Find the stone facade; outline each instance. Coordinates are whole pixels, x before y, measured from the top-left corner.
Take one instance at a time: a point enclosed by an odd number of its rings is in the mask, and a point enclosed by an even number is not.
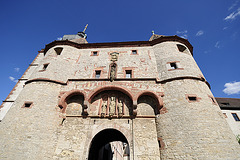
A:
[[[187,40],[176,36],[153,36],[150,41],[103,43],[83,43],[77,40],[73,41],[64,40],[60,41],[55,41],[47,45],[45,49],[41,51],[26,71],[13,90],[1,106],[0,118],[0,132],[1,138],[0,159],[79,159],[83,160],[104,159],[109,159],[111,147],[105,148],[108,144],[112,145],[121,142],[126,145],[114,145],[121,147],[122,159],[138,160],[181,159],[240,159],[240,148],[232,132],[222,114],[217,104],[212,102],[213,97],[208,84],[192,56],[192,46]]]

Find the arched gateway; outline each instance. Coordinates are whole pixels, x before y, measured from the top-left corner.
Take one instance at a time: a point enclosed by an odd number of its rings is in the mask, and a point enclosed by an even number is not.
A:
[[[129,144],[125,136],[119,131],[115,129],[104,129],[95,135],[91,142],[89,151],[88,160],[112,160],[113,158],[117,159],[128,160],[130,157]]]

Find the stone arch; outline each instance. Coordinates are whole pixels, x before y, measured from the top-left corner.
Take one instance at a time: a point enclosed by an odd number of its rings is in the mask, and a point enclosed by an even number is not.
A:
[[[128,145],[122,153],[124,156],[124,154],[128,156],[129,159],[130,155],[130,150],[129,143],[125,135],[120,131],[116,129],[112,128],[108,128],[102,130],[95,135],[92,140],[89,147],[88,160],[96,160],[94,159],[103,160],[108,160],[112,159],[112,157],[113,153],[111,149],[113,148],[110,146],[115,144],[112,142],[119,142]],[[107,150],[108,148],[109,150],[109,151]]]
[[[63,94],[60,99],[58,105],[62,110],[61,109],[62,113],[66,113],[67,104],[67,100],[71,97],[74,96],[79,95],[83,96],[83,114],[87,114],[88,103],[87,103],[85,99],[86,99],[86,93],[84,91],[80,91],[80,90],[75,89],[70,91],[69,91]]]
[[[163,101],[161,97],[162,96],[159,96],[155,93],[151,91],[144,91],[140,93],[136,96],[137,102],[138,103],[143,100],[139,99],[143,97],[143,96],[152,98],[155,102],[156,106],[157,107],[152,106],[154,105],[148,104],[153,108],[154,112],[155,115],[160,113],[161,108],[163,107]]]
[[[89,114],[93,115],[97,115],[103,117],[110,117],[108,118],[116,117],[121,118],[119,117],[126,116],[132,116],[133,114],[133,101],[132,99],[133,97],[129,91],[121,87],[111,86],[106,86],[104,87],[98,88],[94,90],[92,94],[90,94],[88,101],[90,109]]]
[[[99,87],[93,90],[88,96],[87,101],[90,102],[91,102],[92,98],[98,94],[99,93],[103,91],[110,90],[116,90],[122,92],[131,98],[132,101],[136,100],[134,98],[134,97],[131,92],[127,89],[123,87],[119,86],[111,85],[112,86],[107,86]]]

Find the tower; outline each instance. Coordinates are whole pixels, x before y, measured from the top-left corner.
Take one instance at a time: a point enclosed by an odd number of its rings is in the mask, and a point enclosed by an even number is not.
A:
[[[1,159],[50,159],[80,159],[85,160],[106,159],[129,159],[133,160],[152,159],[239,159],[239,146],[234,136],[226,122],[209,88],[210,86],[204,77],[193,58],[193,47],[187,40],[176,36],[163,36],[154,34],[148,41],[101,43],[86,43],[85,31],[77,35],[64,36],[63,40],[53,42],[46,45],[45,49],[41,50],[36,58],[31,64],[10,94],[2,104],[0,113],[1,121],[1,146],[0,153]]]

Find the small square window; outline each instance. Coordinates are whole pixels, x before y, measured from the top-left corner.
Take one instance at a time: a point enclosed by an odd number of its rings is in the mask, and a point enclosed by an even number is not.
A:
[[[193,96],[188,96],[189,101],[196,101],[197,99],[197,97]]]
[[[235,113],[231,113],[233,117],[235,120],[236,121],[240,121],[240,120],[237,114]]]
[[[31,102],[25,102],[23,106],[21,107],[24,108],[31,108],[33,103]]]
[[[43,69],[41,70],[46,70],[49,64],[43,64]]]
[[[92,52],[93,57],[94,56],[97,56],[99,54],[97,53],[99,52],[96,51]]]
[[[126,75],[126,78],[132,78],[132,70],[127,70],[125,71]]]
[[[96,72],[95,70],[95,78],[99,79],[101,74],[101,70],[97,70]]]
[[[137,50],[132,50],[132,54],[135,55],[137,54]]]
[[[175,63],[170,63],[171,70],[172,69],[177,69],[178,68],[176,63],[174,62]]]

